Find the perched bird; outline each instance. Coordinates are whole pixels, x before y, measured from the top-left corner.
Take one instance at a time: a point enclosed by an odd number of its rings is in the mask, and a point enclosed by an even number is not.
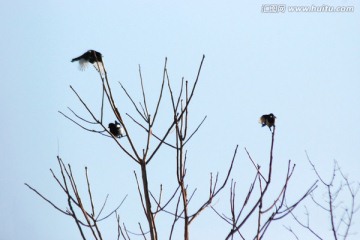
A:
[[[262,115],[259,120],[259,123],[263,125],[261,126],[264,127],[265,125],[269,127],[269,128],[271,132],[271,127],[274,127],[275,126],[275,122],[276,116],[275,117],[273,113],[271,113],[267,115]]]
[[[125,136],[125,132],[123,127],[119,122],[115,121],[115,123],[109,123],[108,128],[109,126],[110,133],[114,135],[116,137],[120,138]]]
[[[102,55],[101,53],[94,50],[89,50],[77,58],[72,59],[72,61],[70,62],[79,61],[79,69],[82,71],[84,71],[89,63],[93,64],[96,69],[101,73],[105,72],[104,71],[104,67],[103,64]]]

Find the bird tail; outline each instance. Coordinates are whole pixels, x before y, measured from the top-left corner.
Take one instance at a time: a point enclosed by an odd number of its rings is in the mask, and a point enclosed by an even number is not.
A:
[[[72,58],[71,62],[78,61],[82,58],[78,57],[73,59]]]

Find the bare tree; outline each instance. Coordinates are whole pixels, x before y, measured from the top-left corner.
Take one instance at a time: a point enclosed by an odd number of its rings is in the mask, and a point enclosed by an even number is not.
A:
[[[89,120],[69,108],[71,116],[60,111],[59,113],[84,130],[112,138],[114,142],[128,158],[137,165],[139,171],[134,171],[134,176],[141,205],[146,221],[146,227],[139,222],[139,228],[138,233],[130,232],[120,218],[119,209],[127,195],[116,208],[104,216],[102,214],[107,198],[99,211],[95,210],[87,169],[85,170],[90,208],[86,208],[83,203],[86,196],[80,194],[70,164],[66,166],[58,155],[58,160],[61,177],[57,176],[51,169],[52,176],[66,195],[68,208],[64,210],[28,184],[26,185],[58,211],[73,218],[82,238],[86,239],[85,228],[89,231],[93,239],[103,239],[98,223],[112,215],[116,214],[117,228],[117,239],[130,239],[134,234],[144,239],[159,240],[158,227],[156,217],[160,214],[164,214],[170,217],[169,239],[179,239],[179,236],[174,237],[174,230],[176,226],[181,225],[184,240],[190,239],[189,227],[205,209],[210,208],[223,220],[229,224],[229,231],[224,239],[250,239],[244,237],[243,230],[245,223],[255,219],[257,224],[251,239],[262,239],[272,222],[283,219],[302,201],[314,191],[317,181],[313,184],[290,205],[286,205],[286,195],[295,166],[289,161],[282,185],[274,197],[270,197],[275,193],[269,190],[275,170],[273,166],[274,159],[273,154],[275,138],[275,125],[271,134],[270,156],[268,162],[268,171],[263,171],[245,148],[250,164],[254,165],[254,178],[249,183],[249,188],[245,198],[241,202],[236,196],[236,181],[231,177],[238,150],[236,146],[224,177],[220,180],[219,173],[210,173],[209,182],[209,194],[202,199],[200,204],[196,206],[192,201],[196,190],[189,192],[189,186],[194,183],[187,181],[187,152],[188,144],[206,119],[206,115],[202,120],[192,131],[189,123],[190,109],[198,85],[205,56],[202,57],[200,65],[192,83],[181,78],[180,86],[176,92],[169,77],[166,58],[164,65],[161,84],[156,101],[152,104],[148,102],[149,97],[145,89],[140,66],[139,73],[141,99],[139,103],[128,91],[123,84],[119,82],[120,87],[133,107],[135,114],[119,111],[116,104],[104,64],[94,56],[97,70],[102,69],[99,73],[101,84],[102,97],[99,114],[95,114],[96,110],[92,109],[71,85],[70,88],[89,115]],[[155,195],[149,181],[149,164],[157,160],[161,148],[168,148],[172,150],[176,169],[176,187],[165,195],[169,196],[165,199],[161,184],[159,194]],[[230,208],[228,214],[220,213],[212,204],[215,198],[220,195],[230,181]],[[165,93],[170,102],[165,115],[168,120],[165,130],[160,131],[159,115],[160,105],[164,104]],[[135,145],[134,126],[142,131],[145,140],[140,147],[137,141]],[[116,119],[115,124],[107,126],[103,121],[104,114],[110,114]],[[110,108],[110,113],[103,109]],[[152,112],[150,105],[154,105]]]
[[[124,92],[134,107],[137,117],[125,112],[129,120],[134,122],[137,126],[144,130],[147,139],[143,148],[137,149],[132,137],[132,133],[128,127],[128,123],[124,119],[123,114],[117,108],[110,85],[105,67],[102,61],[96,61],[95,64],[103,66],[96,66],[96,69],[104,69],[99,75],[101,80],[103,95],[99,117],[95,115],[95,111],[90,108],[74,88],[70,87],[92,118],[86,119],[69,108],[74,117],[69,116],[60,111],[62,115],[83,129],[92,132],[111,137],[123,152],[132,160],[138,164],[141,174],[140,178],[135,171],[134,173],[143,211],[146,217],[148,225],[148,230],[143,232],[143,227],[139,225],[141,234],[145,239],[150,236],[152,240],[158,239],[158,232],[155,219],[158,213],[165,213],[174,216],[169,238],[172,238],[174,228],[179,220],[183,221],[184,231],[184,239],[189,239],[189,226],[224,188],[229,178],[237,151],[236,147],[228,172],[224,180],[220,182],[217,173],[216,178],[210,177],[210,194],[195,212],[190,212],[188,207],[194,193],[188,193],[188,185],[186,181],[186,162],[187,156],[185,147],[205,120],[206,115],[194,131],[189,133],[189,107],[194,95],[205,56],[203,56],[197,75],[192,86],[189,86],[189,82],[182,79],[179,92],[175,94],[167,71],[167,59],[164,65],[162,82],[155,110],[150,113],[140,67],[139,71],[142,99],[140,103],[136,104],[134,99],[120,82],[119,83]],[[148,165],[155,157],[162,145],[175,149],[176,155],[177,180],[178,186],[167,201],[162,200],[162,185],[159,196],[155,197],[149,187],[148,174]],[[51,170],[55,179],[67,195],[70,212],[62,210],[32,187],[26,184],[30,189],[34,191],[59,211],[74,218],[81,234],[85,238],[80,225],[90,228],[95,239],[102,239],[101,234],[96,225],[97,219],[94,212],[88,213],[81,203],[81,197],[77,190],[75,181],[68,164],[68,171],[59,156],[58,159],[63,180],[62,184]],[[163,95],[166,87],[170,96],[172,108],[170,121],[164,134],[160,135],[154,129]],[[103,121],[104,109],[104,98],[124,132],[126,137],[121,139],[127,141],[129,148],[116,136],[110,132]],[[118,228],[118,238],[130,239],[129,233],[124,224],[120,224],[120,218],[117,214]],[[83,212],[87,224],[83,223],[72,210],[73,203]],[[171,212],[167,208],[171,202],[176,201],[178,198],[175,211]],[[66,181],[70,182],[76,197],[71,196]],[[175,130],[175,141],[168,141],[170,133]],[[97,129],[89,128],[96,125]],[[91,192],[89,188],[89,194],[91,200]],[[91,203],[93,211],[93,203]],[[119,207],[112,212],[116,211]]]
[[[104,216],[102,214],[108,198],[108,195],[98,213],[95,209],[87,168],[85,168],[85,173],[87,185],[88,195],[91,205],[90,210],[87,210],[83,203],[84,199],[84,196],[81,196],[76,183],[75,178],[72,172],[71,166],[66,167],[59,155],[57,158],[61,174],[61,177],[57,176],[51,168],[50,170],[53,177],[57,183],[66,195],[67,199],[68,208],[64,210],[59,207],[28,184],[24,184],[32,190],[57,210],[62,213],[72,218],[73,218],[82,238],[82,239],[86,240],[85,228],[89,230],[94,239],[102,239],[101,231],[98,223],[106,219],[116,212],[120,207],[126,198],[126,195],[118,206],[112,211]]]
[[[320,195],[315,193],[311,193],[311,199],[315,207],[323,211],[327,217],[326,221],[322,221],[328,223],[332,233],[332,239],[336,240],[341,239],[345,240],[352,235],[351,230],[353,223],[354,214],[358,212],[360,205],[357,205],[358,195],[360,187],[360,183],[350,181],[348,177],[343,173],[337,161],[334,161],[334,164],[332,174],[329,180],[325,180],[320,174],[314,164],[310,159],[310,158],[306,152],[308,161],[314,171],[322,190],[323,194]],[[292,212],[293,217],[298,224],[309,232],[318,239],[329,239],[328,237],[324,237],[316,228],[317,227],[310,224],[310,219],[311,215],[306,206],[304,206],[306,219],[302,220]],[[289,227],[286,228],[292,232],[295,237],[299,239],[296,233]]]
[[[273,153],[276,127],[273,127],[270,150],[270,156],[268,162],[268,171],[264,172],[259,165],[255,163],[255,162],[245,147],[249,160],[255,168],[255,173],[253,180],[250,184],[248,192],[245,194],[245,198],[241,202],[236,196],[236,182],[232,180],[230,188],[230,209],[229,214],[219,213],[213,206],[213,209],[218,215],[221,218],[231,226],[228,234],[225,239],[233,239],[237,236],[241,239],[250,239],[244,235],[242,230],[246,223],[249,222],[251,218],[256,218],[257,225],[253,239],[262,240],[271,223],[278,220],[282,219],[288,215],[297,205],[314,191],[316,187],[316,182],[310,186],[308,190],[293,203],[289,206],[286,205],[286,196],[288,185],[295,168],[295,164],[292,164],[290,160],[288,161],[287,172],[281,188],[274,198],[268,197],[268,191],[271,184],[274,172],[273,165],[274,158]]]

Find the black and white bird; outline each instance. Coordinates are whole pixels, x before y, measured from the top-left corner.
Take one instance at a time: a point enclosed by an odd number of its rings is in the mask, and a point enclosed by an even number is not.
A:
[[[123,127],[119,122],[115,121],[115,123],[109,123],[109,125],[108,126],[111,134],[118,138],[124,137],[125,135],[125,131]]]
[[[87,68],[88,63],[91,63],[100,73],[104,73],[104,67],[101,53],[94,50],[89,50],[80,56],[72,59],[71,62],[79,61],[79,68],[82,72],[83,71]]]
[[[259,120],[259,123],[262,124],[262,127],[266,126],[270,127],[269,128],[271,132],[271,127],[274,127],[275,126],[275,122],[276,116],[272,113],[271,113],[267,115],[262,115]]]

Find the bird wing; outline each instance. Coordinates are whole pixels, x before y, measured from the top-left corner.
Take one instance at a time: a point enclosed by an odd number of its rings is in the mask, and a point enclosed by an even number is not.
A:
[[[258,122],[261,124],[263,124],[265,122],[265,118],[266,117],[262,116],[260,117]]]
[[[79,68],[82,72],[83,71],[87,68],[88,64],[88,61],[82,58],[82,59],[79,60]]]

